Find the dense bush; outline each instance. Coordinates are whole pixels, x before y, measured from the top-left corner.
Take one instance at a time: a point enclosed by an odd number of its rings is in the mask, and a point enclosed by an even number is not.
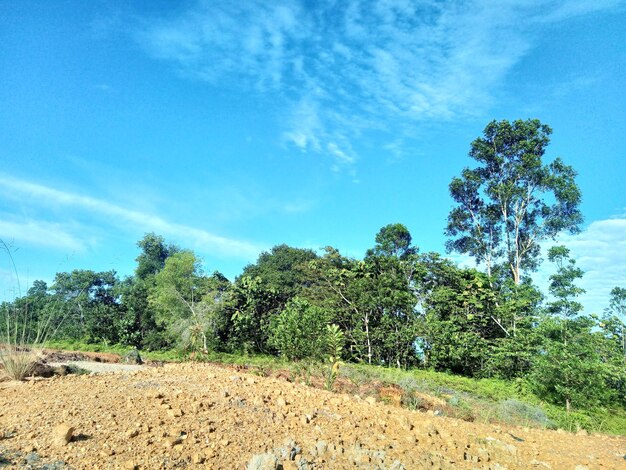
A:
[[[309,301],[296,297],[289,302],[281,313],[271,320],[269,343],[278,350],[279,354],[290,360],[312,359],[317,360],[322,358],[326,342],[326,327],[329,315],[322,309],[313,305]]]

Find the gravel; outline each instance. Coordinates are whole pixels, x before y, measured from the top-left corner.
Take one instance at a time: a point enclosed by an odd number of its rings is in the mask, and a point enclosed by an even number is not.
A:
[[[56,367],[64,365],[68,366],[72,365],[89,371],[95,373],[124,372],[132,372],[142,370],[147,366],[141,365],[136,365],[113,363],[106,363],[90,361],[67,361],[65,362],[57,362],[49,363],[50,366]]]

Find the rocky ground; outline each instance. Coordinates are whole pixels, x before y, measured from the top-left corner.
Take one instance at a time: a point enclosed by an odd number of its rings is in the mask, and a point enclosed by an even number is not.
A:
[[[159,367],[147,367],[135,372],[56,376],[45,379],[0,383],[0,467],[50,469],[171,469],[175,468],[328,469],[354,468],[417,469],[426,468],[533,469],[626,469],[626,438],[599,435],[576,435],[563,432],[472,423],[399,408],[353,395],[330,393],[274,377],[268,378],[207,364],[172,364]]]

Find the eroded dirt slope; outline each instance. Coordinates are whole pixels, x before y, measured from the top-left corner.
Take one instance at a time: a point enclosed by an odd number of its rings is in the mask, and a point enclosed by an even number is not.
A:
[[[144,369],[136,373],[70,376],[20,383],[0,382],[0,453],[0,464],[29,467],[34,459],[40,462],[60,461],[76,469],[243,468],[252,463],[257,468],[373,468],[415,469],[424,468],[508,468],[565,469],[626,468],[626,439],[597,435],[583,436],[560,432],[469,423],[369,402],[354,396],[335,394],[272,378],[265,378],[204,364],[176,364]]]

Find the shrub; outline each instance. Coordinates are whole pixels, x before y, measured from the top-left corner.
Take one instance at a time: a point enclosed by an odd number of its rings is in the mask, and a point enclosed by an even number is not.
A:
[[[343,333],[336,324],[326,325],[326,335],[325,342],[328,364],[326,372],[326,377],[325,386],[326,390],[332,390],[335,381],[339,373],[339,369],[342,364],[341,357],[343,351],[344,339]]]
[[[326,329],[328,314],[322,309],[312,305],[307,301],[296,297],[289,302],[281,313],[272,320],[270,327],[269,343],[277,349],[281,355],[290,360],[296,360],[310,359],[317,360],[322,358],[326,339]]]
[[[499,420],[511,424],[515,424],[529,426],[551,427],[552,423],[543,410],[536,406],[514,399],[508,399],[498,404],[497,415]]]

